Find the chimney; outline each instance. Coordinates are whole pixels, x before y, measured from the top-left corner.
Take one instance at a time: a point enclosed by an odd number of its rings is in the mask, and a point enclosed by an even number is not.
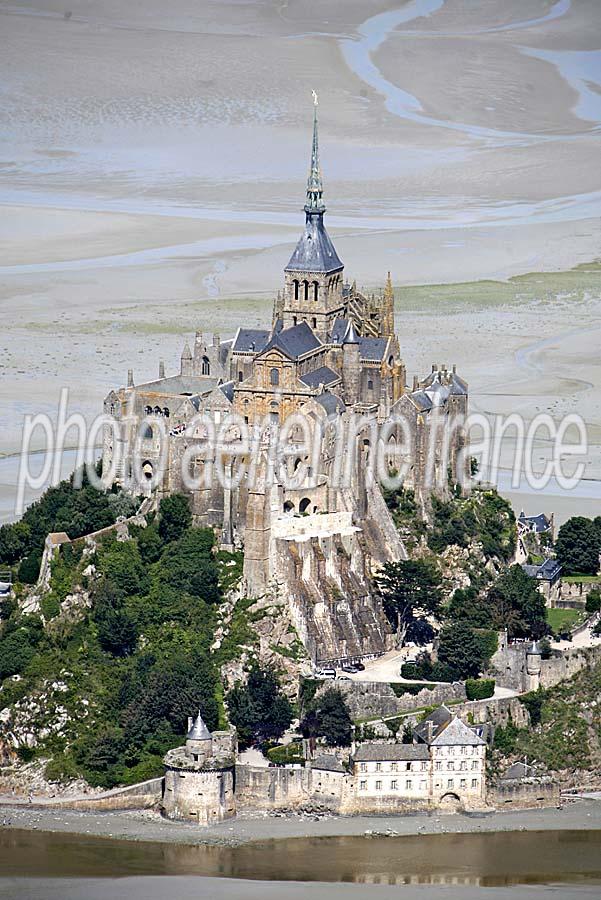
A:
[[[164,379],[165,377],[165,365],[163,360],[159,360],[159,379]]]
[[[219,348],[220,344],[220,334],[218,333],[214,333],[213,336],[213,346]]]
[[[419,383],[418,376],[414,374],[413,379],[413,391],[417,391],[419,388]]]
[[[436,364],[432,364],[432,373],[436,372],[437,370],[437,366]]]
[[[432,721],[433,720],[428,720],[426,724],[427,724],[427,742],[429,746],[433,740],[434,724]]]
[[[453,364],[452,369],[453,374],[456,374],[457,368],[456,364]]]
[[[128,369],[127,382],[127,387],[133,387],[134,385],[134,380],[133,369]]]

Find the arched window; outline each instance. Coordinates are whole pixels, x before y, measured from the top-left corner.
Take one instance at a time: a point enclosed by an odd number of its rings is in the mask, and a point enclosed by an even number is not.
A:
[[[294,283],[294,299],[297,300],[299,299],[299,281],[295,279],[293,283]]]
[[[318,301],[318,288],[319,286],[317,281],[313,281],[314,297],[314,301]]]
[[[156,406],[155,405],[154,411],[154,415],[160,416],[161,414],[162,416],[162,411],[160,407]]]
[[[312,317],[312,328],[315,329],[316,329],[317,325],[317,321],[316,317]]]
[[[289,500],[287,500],[283,505],[283,511],[286,513],[294,513],[295,508],[293,502]]]
[[[152,427],[148,424],[143,426],[141,433],[142,440],[152,440],[153,436],[153,431]]]
[[[392,367],[394,363],[394,359],[393,355],[390,355],[388,359],[388,364],[391,368]]]
[[[163,407],[163,415],[165,418],[169,418],[170,417],[170,413],[169,409],[165,407],[164,409]]]
[[[279,385],[279,370],[276,368],[272,368],[270,371],[270,381],[271,385],[275,385],[275,386]]]
[[[297,316],[293,316],[293,325],[297,326]]]
[[[373,380],[369,379],[367,383],[367,388],[369,391],[373,391]]]
[[[304,282],[304,300],[306,301],[308,300],[309,290],[309,283],[306,279]]]
[[[244,372],[240,371],[238,373],[238,381],[241,382],[243,381],[243,373]]]
[[[147,406],[144,407],[144,411],[145,415],[152,415],[153,411],[152,407],[147,405]]]
[[[310,506],[311,502],[310,498],[304,498],[300,500],[299,507],[299,512],[302,514],[307,512]]]
[[[201,368],[202,375],[209,375],[210,373],[210,362],[208,358],[209,357],[204,356],[202,359],[202,370]]]

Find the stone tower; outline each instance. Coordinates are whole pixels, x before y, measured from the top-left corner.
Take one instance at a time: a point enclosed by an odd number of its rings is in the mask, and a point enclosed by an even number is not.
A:
[[[323,199],[323,188],[319,160],[317,106],[317,99],[315,95],[312,150],[304,210],[306,215],[305,229],[285,269],[285,283],[282,301],[284,327],[292,326],[304,321],[313,329],[321,340],[325,340],[337,315],[341,315],[343,310],[342,286],[343,282],[343,264],[338,256],[324,224],[325,205]]]
[[[526,654],[526,671],[527,679],[526,691],[536,691],[540,686],[540,677],[542,665],[541,662],[542,660],[541,651],[537,642],[535,640],[528,648]]]
[[[344,397],[345,403],[350,406],[359,401],[361,371],[360,354],[360,346],[357,334],[353,323],[351,322],[343,341],[343,351],[342,374],[344,390]]]

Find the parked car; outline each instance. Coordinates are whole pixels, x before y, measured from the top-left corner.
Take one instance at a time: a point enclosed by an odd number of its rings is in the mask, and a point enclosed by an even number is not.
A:
[[[316,671],[315,676],[316,678],[325,680],[326,679],[336,679],[336,670],[332,668],[324,668]]]
[[[354,674],[358,672],[358,668],[354,665],[349,664],[345,664],[341,666],[342,670],[342,671],[347,673]]]
[[[348,675],[342,674],[336,676],[336,680],[352,681]]]
[[[365,670],[365,666],[361,662],[358,662],[354,663],[354,666],[357,671],[363,671]]]

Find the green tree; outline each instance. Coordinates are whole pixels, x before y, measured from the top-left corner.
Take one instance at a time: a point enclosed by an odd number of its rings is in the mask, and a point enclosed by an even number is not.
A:
[[[136,646],[138,635],[136,623],[124,607],[124,592],[113,583],[105,579],[96,588],[93,595],[93,617],[97,625],[98,640],[102,648],[114,656],[126,656],[132,653]]]
[[[427,561],[415,560],[386,563],[375,579],[376,588],[382,599],[386,614],[396,632],[397,645],[401,647],[406,639],[408,630],[417,619],[423,619],[429,616],[436,619],[440,618],[442,601],[441,578],[435,566]]]
[[[590,614],[597,612],[601,609],[601,591],[597,588],[593,588],[588,593],[586,599],[586,612]]]
[[[438,658],[440,663],[448,667],[454,674],[457,679],[477,678],[488,661],[481,637],[473,628],[463,622],[455,622],[443,627],[440,634],[438,649]]]
[[[249,673],[246,684],[237,683],[227,695],[226,699],[231,722],[237,727],[241,746],[245,747],[268,740],[279,739],[292,721],[294,713],[292,705],[281,690],[277,676],[273,669],[254,666]]]
[[[536,580],[527,575],[520,565],[513,565],[497,580],[488,593],[488,600],[495,625],[500,628],[506,627],[510,636],[539,638],[547,632],[545,599],[538,589]]]
[[[188,497],[182,494],[173,494],[161,500],[159,510],[159,521],[158,528],[159,534],[163,541],[168,543],[177,540],[192,525],[192,517]]]
[[[599,570],[599,555],[601,548],[601,529],[596,521],[580,516],[570,518],[560,527],[556,543],[557,560],[561,563],[565,575],[595,575]]]
[[[339,689],[330,688],[316,697],[301,724],[301,730],[306,737],[324,737],[328,746],[350,746],[352,734],[352,720],[344,697]]]

